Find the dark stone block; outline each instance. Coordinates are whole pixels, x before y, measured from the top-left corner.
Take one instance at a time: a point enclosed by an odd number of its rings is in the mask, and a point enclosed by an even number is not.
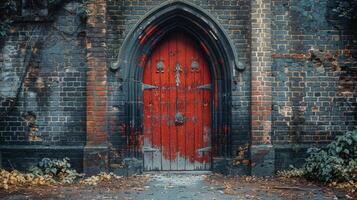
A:
[[[261,176],[270,176],[274,175],[275,169],[275,151],[273,146],[271,145],[252,145],[250,150],[251,152],[251,173],[252,175]]]
[[[83,162],[83,170],[86,175],[92,175],[97,174],[101,172],[109,172],[108,155],[109,151],[108,146],[104,145],[86,145],[84,149]]]
[[[226,158],[220,157],[215,157],[213,158],[212,159],[212,170],[219,173],[226,174],[227,174],[227,167],[229,163],[229,162]]]

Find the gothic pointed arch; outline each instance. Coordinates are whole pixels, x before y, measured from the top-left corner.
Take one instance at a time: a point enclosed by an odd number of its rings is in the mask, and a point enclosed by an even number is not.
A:
[[[245,66],[240,61],[234,46],[228,35],[223,28],[212,15],[195,5],[185,1],[178,0],[164,3],[157,8],[147,13],[134,27],[126,36],[120,51],[116,62],[112,64],[111,69],[116,70],[120,69],[123,79],[132,78],[130,67],[133,61],[136,61],[138,56],[148,53],[153,46],[159,41],[161,37],[171,30],[179,27],[180,28],[186,29],[202,42],[202,46],[210,49],[205,53],[215,56],[223,56],[217,59],[220,63],[224,63],[229,69],[227,69],[232,75],[234,70],[244,70]]]
[[[179,0],[177,1],[169,1],[152,10],[139,21],[129,32],[126,36],[121,48],[116,62],[111,65],[111,69],[120,75],[122,83],[122,87],[126,96],[125,116],[127,116],[126,124],[127,130],[127,136],[131,138],[136,138],[136,144],[141,144],[142,129],[143,107],[142,95],[144,86],[142,82],[144,67],[152,51],[159,42],[170,32],[179,30],[187,33],[197,42],[207,58],[213,82],[212,109],[212,131],[211,135],[212,147],[212,157],[229,157],[231,153],[231,119],[232,115],[231,104],[231,89],[234,75],[238,71],[242,71],[246,67],[239,60],[239,58],[232,42],[223,28],[213,16],[194,4]],[[134,145],[129,147],[131,154],[127,157],[141,157],[141,153],[140,145]]]

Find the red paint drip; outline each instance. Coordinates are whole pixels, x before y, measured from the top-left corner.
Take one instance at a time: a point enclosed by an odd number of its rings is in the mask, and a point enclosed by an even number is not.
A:
[[[203,42],[200,42],[201,47],[203,48],[207,56],[208,55],[209,57],[210,54],[208,49]]]
[[[204,138],[210,138],[210,131],[204,131],[206,127],[211,127],[211,110],[210,108],[212,91],[203,89],[196,89],[200,86],[211,84],[211,79],[209,67],[204,55],[209,53],[207,48],[203,43],[199,43],[202,48],[196,48],[195,42],[190,36],[180,32],[174,32],[159,43],[152,53],[150,58],[145,58],[153,62],[147,62],[144,69],[143,83],[157,87],[156,89],[145,90],[143,95],[144,111],[144,137],[147,142],[151,144],[152,148],[159,149],[165,160],[170,162],[171,166],[175,166],[178,162],[176,157],[183,158],[190,163],[208,163],[210,157],[207,149],[210,145],[210,140],[204,140]],[[180,112],[184,115],[185,119],[183,124],[175,124],[176,115]],[[198,62],[199,70],[192,69],[193,57]],[[157,70],[158,61],[162,61],[164,66],[162,71]],[[154,30],[150,29],[145,36],[149,35]],[[203,102],[209,102],[207,108]],[[177,70],[178,65],[181,69]]]
[[[145,29],[143,33],[139,39],[139,41],[140,45],[146,44],[145,43],[147,39],[148,38],[149,38],[156,29],[156,26],[150,26]]]

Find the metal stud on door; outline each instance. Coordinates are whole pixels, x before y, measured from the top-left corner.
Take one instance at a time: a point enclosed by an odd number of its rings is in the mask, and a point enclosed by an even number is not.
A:
[[[191,37],[183,32],[174,32],[163,39],[153,51],[144,69],[143,86],[144,119],[143,123],[144,131],[144,145],[143,149],[145,170],[210,170],[211,144],[210,138],[211,132],[211,80],[208,65],[203,55],[203,52]]]

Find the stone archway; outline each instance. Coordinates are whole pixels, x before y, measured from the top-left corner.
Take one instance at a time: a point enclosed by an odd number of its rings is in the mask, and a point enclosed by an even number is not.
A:
[[[126,95],[126,117],[127,137],[135,138],[137,145],[128,148],[132,148],[126,156],[142,159],[142,145],[143,125],[143,68],[152,50],[159,41],[168,33],[173,30],[178,29],[184,30],[192,36],[198,42],[205,53],[210,69],[214,92],[212,96],[213,107],[212,108],[212,158],[225,158],[230,156],[231,152],[231,91],[232,80],[237,71],[244,70],[245,66],[238,61],[238,56],[231,41],[222,27],[210,14],[193,4],[181,1],[170,1],[161,5],[147,14],[143,19],[138,22],[126,37],[122,46],[116,62],[111,66],[111,70],[119,73],[122,80],[122,88]],[[215,159],[212,160],[214,166]]]

